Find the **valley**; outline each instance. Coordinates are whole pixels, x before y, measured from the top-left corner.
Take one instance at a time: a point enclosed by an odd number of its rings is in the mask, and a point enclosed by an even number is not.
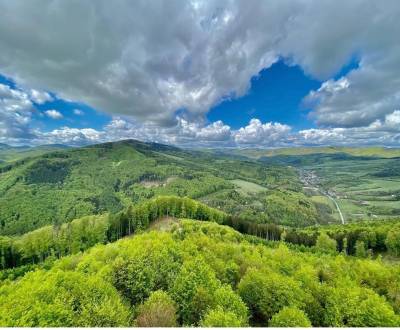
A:
[[[222,326],[273,326],[283,324],[307,326],[400,326],[399,284],[400,280],[400,223],[398,213],[398,158],[356,156],[342,153],[283,155],[249,158],[237,150],[231,153],[182,149],[160,144],[128,140],[79,148],[61,149],[6,162],[0,165],[0,324],[10,326]]]

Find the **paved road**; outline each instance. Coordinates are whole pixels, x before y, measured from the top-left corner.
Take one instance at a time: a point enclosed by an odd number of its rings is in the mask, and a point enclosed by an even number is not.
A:
[[[327,194],[326,195],[327,197],[332,200],[336,207],[338,211],[342,224],[346,224],[345,223],[344,217],[338,204],[334,198]]]

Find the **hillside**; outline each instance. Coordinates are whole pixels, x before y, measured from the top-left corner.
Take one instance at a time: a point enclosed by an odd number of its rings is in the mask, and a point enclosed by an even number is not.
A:
[[[6,280],[0,283],[0,326],[90,326],[94,327],[115,326],[248,326],[349,326],[353,327],[376,326],[399,326],[399,266],[386,264],[381,261],[348,257],[321,248],[314,253],[297,251],[282,243],[271,244],[242,235],[230,228],[216,224],[190,220],[180,220],[172,223],[168,228],[161,231],[152,230],[105,245],[96,246],[85,253],[76,254],[42,266],[14,281]]]
[[[35,147],[23,146],[14,147],[6,144],[0,144],[0,163],[5,162],[12,162],[24,158],[29,157],[33,157],[37,156],[57,150],[61,150],[69,148],[68,146],[60,145],[44,145]]]
[[[212,206],[236,215],[247,216],[257,222],[284,222],[290,225],[296,225],[296,218],[302,219],[298,225],[315,224],[318,216],[315,204],[306,202],[306,197],[302,194],[300,182],[297,173],[292,169],[286,166],[266,165],[255,161],[240,160],[227,156],[216,157],[212,154],[185,150],[158,144],[150,144],[130,140],[113,143],[108,143],[81,148],[61,150],[0,165],[0,235],[11,235],[24,233],[48,224],[60,224],[83,216],[108,212],[115,213],[129,206],[159,195],[170,195],[183,196],[198,199]],[[293,203],[298,204],[303,200],[305,215],[287,212],[287,216],[268,212],[276,203],[280,203],[285,194],[279,193],[278,189],[287,193]]]
[[[249,158],[258,159],[263,157],[284,156],[300,156],[318,154],[339,154],[337,153],[345,154],[350,156],[363,157],[395,158],[400,156],[400,148],[371,147],[346,147],[330,146],[328,147],[297,147],[287,148],[265,149],[239,149],[231,150],[228,152],[240,156],[244,156]],[[225,154],[226,150],[219,150],[221,152]]]
[[[160,196],[135,205],[131,205],[126,209],[116,214],[107,214],[87,216],[59,225],[48,225],[19,236],[0,236],[0,269],[5,271],[1,277],[7,277],[7,271],[17,268],[17,273],[22,274],[36,265],[72,254],[85,251],[97,244],[103,244],[115,241],[128,236],[139,233],[150,228],[167,228],[179,218],[186,218],[217,223],[229,226],[243,234],[252,236],[254,242],[272,242],[281,241],[287,243],[289,247],[311,252],[328,249],[330,253],[342,253],[346,255],[355,255],[362,258],[376,256],[380,254],[394,258],[400,257],[400,249],[398,242],[400,235],[399,219],[388,221],[365,221],[342,225],[316,226],[301,228],[296,228],[267,223],[259,223],[214,209],[186,197],[166,196]]]

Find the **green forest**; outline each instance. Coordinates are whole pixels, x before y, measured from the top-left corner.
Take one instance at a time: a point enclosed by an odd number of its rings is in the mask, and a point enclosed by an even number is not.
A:
[[[131,140],[79,148],[54,147],[50,150],[2,162],[0,166],[0,326],[39,327],[133,327],[169,326],[236,327],[259,326],[282,327],[351,327],[400,326],[400,216],[351,218],[344,208],[345,222],[341,222],[332,199],[341,207],[347,200],[338,192],[346,186],[333,178],[333,163],[343,162],[343,178],[349,181],[355,168],[363,169],[363,180],[384,180],[397,182],[396,157],[365,156],[365,151],[343,155],[344,150],[318,157],[312,154],[293,155],[293,151],[255,158],[237,151],[229,153],[216,150],[186,150],[158,144]],[[384,195],[396,188],[376,189]],[[318,181],[310,171],[324,177]],[[383,174],[381,164],[390,164]]]

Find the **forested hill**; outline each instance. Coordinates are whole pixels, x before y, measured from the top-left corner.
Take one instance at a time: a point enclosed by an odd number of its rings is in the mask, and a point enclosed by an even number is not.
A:
[[[301,192],[301,187],[296,173],[291,167],[262,164],[254,161],[238,160],[228,156],[216,156],[209,153],[188,151],[165,145],[128,140],[119,142],[102,144],[81,148],[60,150],[11,162],[0,164],[0,235],[12,235],[21,234],[49,224],[57,225],[87,215],[118,212],[126,207],[159,195],[167,195],[184,196],[200,200],[209,205],[236,215],[246,216],[260,222],[275,222],[302,226],[316,223],[318,215],[316,206],[307,200]],[[284,203],[286,216],[277,213]]]
[[[24,146],[12,146],[5,144],[0,144],[0,163],[5,162],[9,162],[28,157],[32,157],[37,156],[54,151],[59,150],[67,149],[71,147],[63,145],[57,144],[45,145],[41,145],[36,147]]]

